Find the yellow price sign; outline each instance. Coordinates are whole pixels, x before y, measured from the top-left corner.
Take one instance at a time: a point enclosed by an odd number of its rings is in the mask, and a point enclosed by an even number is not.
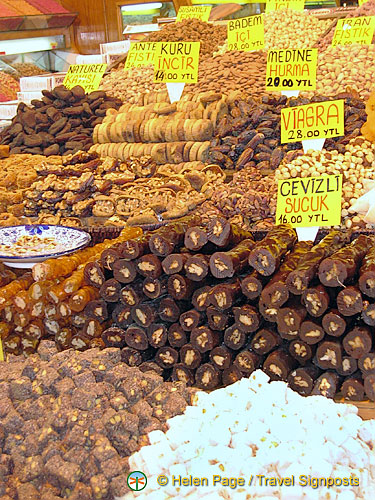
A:
[[[369,0],[358,0],[358,5],[360,6],[367,2]]]
[[[363,17],[339,19],[337,23],[332,41],[332,46],[357,44],[364,45],[370,45],[372,42],[375,26],[375,16],[365,16]]]
[[[133,67],[138,67],[143,66],[150,65],[154,63],[154,59],[156,42],[138,42],[133,44],[132,44],[128,53],[127,56],[124,69],[127,70]]]
[[[318,49],[282,49],[280,50],[269,50],[267,56],[266,90],[274,91],[293,90],[316,90],[316,75],[317,67]]]
[[[197,83],[198,79],[199,56],[200,46],[200,42],[156,42],[154,65],[154,82],[178,83]]]
[[[98,89],[104,73],[107,67],[107,64],[73,64],[69,66],[68,71],[64,79],[63,84],[67,89],[72,89],[74,86],[79,85],[84,88],[85,92],[89,93]]]
[[[228,50],[251,51],[264,49],[264,28],[263,15],[261,14],[228,21],[227,30],[227,42]]]
[[[4,361],[4,353],[2,340],[0,337],[0,361]]]
[[[297,11],[302,11],[304,10],[304,6],[305,0],[266,0],[266,7],[265,12],[277,11],[278,10],[289,9]]]
[[[278,181],[278,189],[276,215],[276,224],[290,224],[295,227],[333,226],[341,224],[342,174],[318,177],[302,178],[294,178]]]
[[[281,143],[286,143],[295,142],[313,139],[325,139],[344,135],[344,100],[336,100],[332,101],[320,102],[295,107],[285,108],[281,109]]]
[[[181,6],[178,11],[176,21],[178,22],[184,19],[189,19],[194,18],[206,22],[208,21],[211,12],[212,6]]]

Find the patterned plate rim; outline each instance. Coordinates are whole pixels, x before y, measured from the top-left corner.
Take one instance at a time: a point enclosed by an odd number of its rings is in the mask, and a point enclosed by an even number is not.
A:
[[[37,227],[60,228],[68,229],[71,231],[83,233],[86,237],[86,241],[83,241],[82,244],[64,251],[57,252],[44,254],[40,254],[17,256],[8,256],[0,253],[0,260],[5,262],[8,261],[18,261],[34,259],[59,257],[79,250],[88,245],[92,238],[90,234],[86,231],[82,229],[76,228],[72,228],[67,226],[44,224],[23,224],[21,225],[8,226],[0,227],[0,233],[4,230],[8,230],[14,228],[25,227]]]

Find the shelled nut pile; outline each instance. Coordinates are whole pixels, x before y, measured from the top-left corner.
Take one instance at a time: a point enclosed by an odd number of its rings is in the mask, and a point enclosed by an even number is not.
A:
[[[286,179],[293,177],[301,177],[320,176],[324,174],[343,174],[342,216],[345,221],[349,214],[348,209],[357,199],[365,193],[365,186],[366,180],[375,180],[374,164],[375,160],[375,145],[366,140],[362,137],[357,137],[356,139],[352,139],[343,152],[339,152],[334,150],[329,151],[312,151],[306,154],[300,156],[290,161],[283,161],[276,171],[275,176],[275,180]],[[347,227],[352,227],[352,221],[350,218],[346,220]]]
[[[164,433],[157,431],[149,433],[150,444],[128,458],[131,470],[143,470],[147,476],[147,497],[153,500],[163,500],[183,497],[188,493],[190,500],[203,498],[248,499],[294,499],[313,498],[317,500],[334,499],[339,500],[366,500],[375,495],[375,468],[373,462],[373,450],[375,443],[375,431],[374,420],[363,422],[352,405],[336,404],[331,401],[313,397],[303,398],[289,389],[284,382],[269,382],[267,375],[258,370],[248,378],[227,387],[208,394],[199,391],[194,398],[194,406],[187,407],[183,415],[171,419],[167,422],[168,430]],[[193,484],[186,486],[177,482],[161,488],[157,482],[160,473],[167,477],[200,478],[203,470],[208,481],[203,487]],[[130,492],[120,500],[141,498],[140,493]],[[295,477],[295,482],[283,483],[287,478]]]
[[[274,219],[276,210],[277,186],[274,174],[262,175],[262,171],[255,167],[249,166],[245,166],[243,169],[235,173],[231,182],[220,185],[216,187],[212,197],[212,202],[220,211],[224,216],[228,218],[236,216],[241,216],[250,223],[256,223],[265,219],[270,218]]]
[[[92,133],[95,126],[102,122],[107,110],[111,108],[118,109],[122,102],[115,98],[109,98],[103,91],[96,91],[86,95],[82,87],[76,86],[70,91],[61,85],[51,91],[42,90],[44,97],[40,100],[33,100],[30,107],[23,103],[19,104],[16,115],[12,120],[12,124],[5,128],[0,134],[0,144],[9,145],[12,154],[24,153],[41,154],[45,156],[74,153],[80,150],[88,150],[92,144]]]
[[[125,102],[136,103],[141,92],[147,93],[152,92],[162,91],[166,88],[164,83],[153,83],[154,73],[154,66],[146,66],[135,68],[131,68],[125,72],[123,64],[118,67],[118,68],[111,70],[109,74],[104,76],[99,89],[105,92],[108,95],[120,99]]]
[[[83,353],[72,350],[58,353],[53,341],[42,341],[37,352],[28,358],[14,357],[7,363],[1,362],[0,386],[2,427],[1,446],[2,453],[0,495],[5,500],[59,500],[65,498],[72,500],[113,500],[129,491],[126,480],[129,469],[127,457],[148,443],[147,433],[158,430],[166,430],[166,420],[181,413],[190,402],[193,391],[180,382],[172,383],[164,382],[161,376],[150,370],[150,366],[146,363],[138,368],[130,368],[123,363],[120,348],[91,349]]]
[[[17,99],[17,93],[20,89],[19,84],[12,76],[0,70],[0,102],[4,102]]]
[[[372,91],[375,87],[375,71],[373,62],[375,58],[375,45],[349,45],[347,46],[328,47],[323,53],[319,53],[317,71],[317,80],[316,93],[327,96],[331,96],[345,91],[349,88],[363,98],[367,99]],[[347,64],[349,60],[351,64]]]
[[[161,97],[165,98],[163,102],[152,102],[151,98],[146,100],[149,104],[138,105],[127,103],[122,105],[118,111],[113,111],[105,117],[102,124],[95,127],[93,139],[95,143],[91,150],[97,152],[102,156],[109,156],[125,160],[133,156],[138,157],[149,155],[159,164],[195,161],[207,162],[208,156],[209,142],[213,135],[215,126],[228,111],[227,96],[214,91],[210,91],[201,94],[187,95],[177,103],[170,104],[167,100],[167,95],[154,94],[155,100]]]
[[[217,55],[207,58],[200,62],[199,67],[198,83],[194,84],[186,85],[184,92],[202,92],[212,90],[225,93],[231,92],[239,89],[253,96],[259,96],[265,93],[266,53],[261,51],[250,52],[236,51],[229,51],[221,55]]]
[[[289,226],[276,226],[263,240],[255,242],[251,234],[219,217],[214,217],[204,226],[198,216],[191,216],[137,238],[116,241],[104,249],[90,253],[90,261],[71,276],[44,292],[52,302],[49,319],[42,322],[48,335],[53,335],[59,347],[85,349],[93,345],[123,348],[123,359],[134,366],[150,359],[164,370],[164,376],[209,390],[232,383],[260,367],[274,380],[287,380],[291,387],[304,395],[317,394],[332,397],[341,390],[347,399],[362,400],[365,394],[375,401],[374,382],[375,372],[371,330],[375,325],[375,270],[374,237],[362,235],[350,242],[350,233],[333,231],[315,246],[310,242],[297,242],[296,232]],[[33,276],[38,282],[30,289],[33,294],[47,280],[62,276],[59,260],[34,266]],[[21,337],[20,328],[4,339],[4,346],[10,352],[18,350],[34,332],[29,327]],[[22,304],[22,298],[30,292],[14,293],[13,304]],[[65,314],[73,328],[65,325],[59,314]],[[4,305],[9,297],[0,290]],[[31,287],[30,280],[24,288]]]
[[[321,20],[306,12],[300,12],[288,9],[283,9],[264,14],[265,38],[265,45],[266,49],[302,48],[311,48],[320,38],[332,24],[332,20]]]
[[[175,23],[166,24],[162,30],[149,34],[145,39],[145,41],[155,42],[166,41],[198,41],[201,43],[200,50],[200,56],[211,55],[216,51],[218,47],[224,43],[227,35],[227,30],[226,26],[213,25],[196,19],[186,19]]]

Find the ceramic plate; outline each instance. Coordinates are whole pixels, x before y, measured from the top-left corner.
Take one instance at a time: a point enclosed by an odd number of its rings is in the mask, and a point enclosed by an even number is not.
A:
[[[79,229],[61,226],[47,225],[20,225],[0,228],[0,260],[6,264],[13,267],[28,267],[33,264],[51,258],[66,255],[87,246],[91,239],[90,235],[84,231]]]

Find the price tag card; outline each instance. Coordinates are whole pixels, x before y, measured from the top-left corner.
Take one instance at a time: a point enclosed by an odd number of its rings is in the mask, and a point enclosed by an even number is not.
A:
[[[372,42],[375,26],[375,16],[370,16],[366,17],[362,17],[343,19],[338,19],[332,42],[332,46],[357,44],[364,45],[370,45]]]
[[[260,50],[264,48],[264,30],[263,15],[261,14],[228,21],[227,28],[227,42],[228,50],[249,51]]]
[[[178,11],[176,21],[178,22],[184,19],[188,19],[193,18],[206,22],[208,21],[211,12],[212,6],[181,6]]]
[[[276,224],[284,224],[288,223],[295,227],[335,226],[340,224],[341,220],[342,175],[343,174],[318,177],[302,178],[293,178],[285,180],[279,180],[278,185],[278,189],[276,215]]]
[[[128,53],[127,56],[124,69],[127,70],[133,67],[138,67],[152,64],[154,63],[154,59],[156,42],[139,42],[132,44]]]
[[[325,139],[344,135],[344,100],[335,100],[331,101],[314,103],[295,107],[285,108],[281,109],[281,143],[295,142],[321,138]]]
[[[199,56],[200,46],[200,42],[156,42],[154,66],[154,82],[185,83],[197,83],[198,79]]]
[[[79,85],[84,88],[85,92],[89,93],[98,89],[104,73],[107,67],[107,64],[73,64],[69,66],[68,71],[64,79],[63,84],[67,89],[72,89],[74,86]]]
[[[304,6],[305,0],[266,0],[266,8],[265,13],[269,12],[274,11],[285,9],[289,9],[297,11],[302,11],[304,10]]]
[[[269,50],[267,56],[266,90],[272,91],[295,90],[316,90],[316,74],[318,53],[318,49],[282,49],[280,50]]]

